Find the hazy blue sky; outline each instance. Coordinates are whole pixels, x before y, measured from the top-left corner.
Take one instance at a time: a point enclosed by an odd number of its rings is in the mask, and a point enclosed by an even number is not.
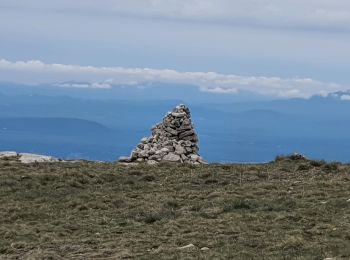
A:
[[[27,80],[31,77],[44,82],[53,81],[53,83],[70,80],[88,81],[96,87],[104,86],[95,84],[122,83],[137,83],[155,80],[160,81],[197,84],[206,90],[231,93],[244,88],[263,94],[281,96],[305,96],[347,89],[350,84],[349,74],[350,62],[350,1],[346,0],[126,0],[24,0],[20,1],[0,0],[0,60],[0,80],[21,79],[21,74],[25,74],[22,80]],[[80,73],[89,64],[99,76],[92,78]],[[73,67],[64,66],[65,73],[52,67],[52,63],[80,65]],[[35,73],[30,76],[29,69],[34,63],[25,63],[31,60],[42,61],[41,67],[36,64]],[[104,75],[103,67],[119,67],[119,71],[110,71]],[[143,68],[155,69],[145,74]],[[184,72],[200,72],[196,74],[189,74]],[[42,76],[48,71],[51,76]],[[211,75],[205,72],[216,72]]]

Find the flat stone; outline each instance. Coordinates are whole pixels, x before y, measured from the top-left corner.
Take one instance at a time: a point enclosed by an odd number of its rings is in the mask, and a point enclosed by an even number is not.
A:
[[[142,144],[143,143],[147,143],[148,139],[149,138],[145,137],[141,139]]]
[[[193,145],[194,144],[190,141],[184,141],[186,147],[192,147]]]
[[[117,161],[122,162],[128,162],[126,163],[131,162],[131,158],[126,156],[122,156],[118,158],[120,159]]]
[[[163,146],[173,146],[173,141],[168,140],[163,142]]]
[[[191,135],[183,137],[180,139],[187,140],[193,142],[198,142],[198,138],[194,135]]]
[[[181,157],[179,155],[172,153],[170,153],[166,155],[162,158],[162,160],[172,162],[181,162]]]
[[[194,131],[193,130],[189,130],[184,132],[183,133],[179,134],[179,139],[183,139],[185,137],[190,136],[194,134]]]
[[[181,250],[188,249],[193,249],[197,247],[191,243],[192,244],[190,244],[180,247],[177,248]]]
[[[163,152],[168,153],[169,151],[169,149],[165,147],[161,149],[160,148],[160,152]]]
[[[172,112],[171,115],[175,117],[185,117],[186,115],[186,113],[184,112]]]
[[[202,159],[202,157],[200,157],[198,161],[198,162],[202,164],[207,164],[205,165],[210,164],[208,162]]]
[[[185,120],[184,118],[182,125],[186,126],[185,125],[191,126],[191,120],[187,118]]]
[[[149,158],[149,160],[157,160],[161,159],[161,156],[157,155],[151,155]]]
[[[196,154],[191,154],[189,157],[192,159],[190,160],[197,161],[200,159],[200,156]]]
[[[172,124],[172,123],[168,121],[164,121],[164,126],[169,127],[173,129],[177,128],[176,127],[176,126]]]
[[[177,129],[179,132],[183,132],[187,130],[191,130],[192,128],[192,126],[190,125],[182,125]]]
[[[169,127],[167,127],[166,126],[165,131],[175,136],[178,135],[178,132],[175,130]]]

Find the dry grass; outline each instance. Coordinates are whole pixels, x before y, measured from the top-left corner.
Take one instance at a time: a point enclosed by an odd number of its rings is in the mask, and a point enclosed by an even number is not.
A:
[[[213,165],[196,167],[169,165],[149,166],[143,165],[131,167],[114,164],[85,162],[77,163],[57,163],[22,165],[15,161],[0,161],[0,259],[323,259],[330,256],[339,259],[350,259],[350,166],[320,162],[279,158],[277,162],[261,165]],[[196,247],[182,250],[177,248],[191,243]],[[208,246],[206,252],[199,249]]]

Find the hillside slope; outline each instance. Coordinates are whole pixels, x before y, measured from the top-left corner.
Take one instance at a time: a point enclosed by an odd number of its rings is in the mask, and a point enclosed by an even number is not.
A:
[[[142,165],[130,167],[115,164],[83,162],[79,163],[49,163],[24,165],[10,160],[0,161],[0,238],[0,259],[202,259],[323,259],[327,257],[338,257],[335,259],[350,259],[350,166],[313,161],[293,161],[283,158],[274,163],[255,165],[211,165],[198,167],[182,165],[160,165],[156,167]]]

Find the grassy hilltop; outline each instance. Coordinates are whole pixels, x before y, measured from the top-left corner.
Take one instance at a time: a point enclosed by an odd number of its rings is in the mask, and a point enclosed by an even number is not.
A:
[[[188,165],[126,166],[111,163],[73,162],[21,164],[13,160],[0,160],[0,259],[323,259],[329,257],[340,259],[350,259],[350,165],[330,164],[322,162],[280,158],[273,163],[254,165],[222,165],[192,166]],[[180,248],[190,244],[194,245],[187,248]]]

